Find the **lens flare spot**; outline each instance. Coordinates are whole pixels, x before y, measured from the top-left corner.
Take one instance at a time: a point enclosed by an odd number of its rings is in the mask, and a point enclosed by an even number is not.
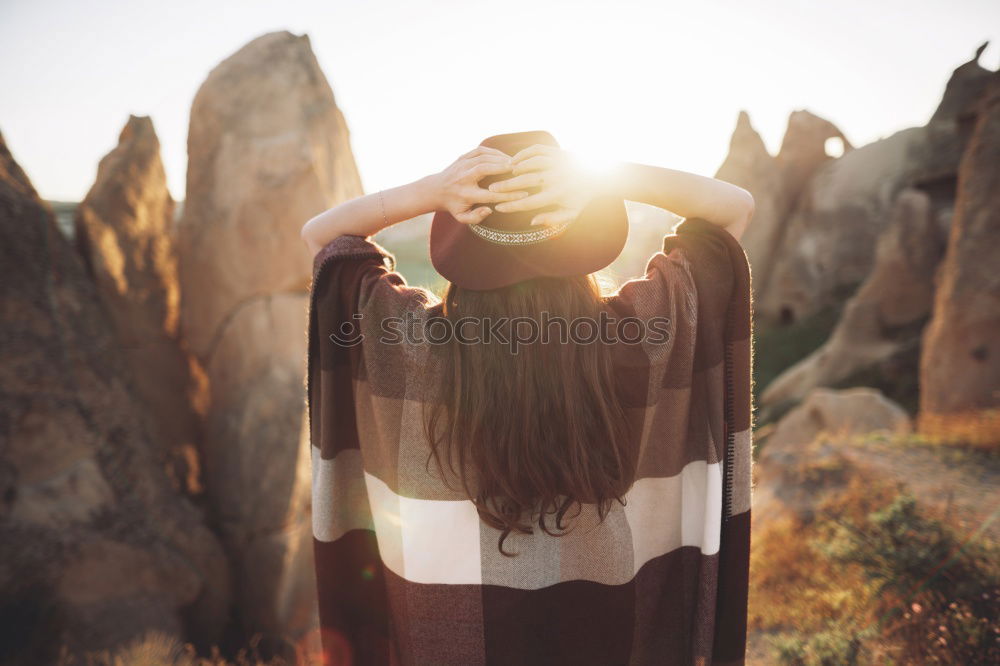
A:
[[[394,526],[398,527],[402,526],[402,519],[398,514],[387,511],[383,511],[383,516],[387,522]]]

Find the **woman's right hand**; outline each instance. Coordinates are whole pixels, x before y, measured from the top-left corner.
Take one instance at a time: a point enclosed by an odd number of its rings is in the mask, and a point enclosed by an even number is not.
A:
[[[494,204],[514,201],[528,196],[528,192],[520,191],[495,192],[478,186],[478,182],[486,176],[511,172],[512,158],[502,151],[491,147],[480,146],[461,156],[447,168],[431,177],[438,209],[447,211],[458,221],[465,224],[475,224],[481,222],[494,211],[488,206],[480,206],[477,204]]]
[[[499,204],[495,209],[500,212],[515,212],[545,207],[554,204],[559,209],[537,215],[532,220],[531,225],[553,225],[574,221],[596,194],[596,185],[592,174],[587,170],[569,153],[558,147],[542,144],[534,144],[518,152],[511,160],[514,177],[492,183],[489,188],[493,192],[504,192],[533,187],[541,188],[540,192],[510,203]]]

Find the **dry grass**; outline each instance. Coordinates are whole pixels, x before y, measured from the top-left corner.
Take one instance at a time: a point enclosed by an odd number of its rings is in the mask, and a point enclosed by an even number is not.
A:
[[[297,657],[291,661],[280,658],[266,659],[259,654],[257,640],[251,640],[249,648],[241,649],[234,659],[224,659],[217,648],[207,657],[197,655],[194,646],[157,632],[150,632],[141,638],[116,649],[90,653],[78,657],[71,655],[64,649],[57,666],[321,666],[318,656],[306,654],[304,650],[297,650]]]
[[[871,592],[859,567],[844,567],[822,556],[815,544],[828,540],[832,528],[829,519],[835,516],[859,520],[869,512],[889,503],[897,490],[889,484],[858,471],[849,478],[842,492],[834,493],[818,507],[816,520],[806,522],[793,515],[784,516],[768,523],[753,535],[751,560],[749,624],[751,628],[766,631],[792,631],[808,633],[820,632],[832,622],[856,623],[859,628],[867,625],[866,610],[871,607]],[[805,470],[806,477],[823,474],[825,469]]]
[[[812,490],[813,510],[798,510],[762,523],[752,537],[749,627],[769,655],[762,663],[807,665],[892,663],[923,664],[952,663],[989,663],[976,656],[1000,628],[985,609],[999,592],[989,543],[975,544],[933,506],[918,505],[904,482],[890,479],[884,472],[835,455],[810,457],[795,470],[798,483]],[[906,446],[939,446],[913,434]],[[962,447],[963,456],[981,457],[985,452]]]
[[[938,445],[967,447],[994,452],[1000,452],[1000,409],[985,409],[953,414],[933,414],[921,413],[917,418],[917,431],[923,439]]]

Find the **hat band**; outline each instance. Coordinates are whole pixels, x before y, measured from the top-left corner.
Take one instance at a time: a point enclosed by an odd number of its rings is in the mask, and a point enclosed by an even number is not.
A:
[[[532,230],[512,231],[500,230],[483,226],[479,223],[469,225],[470,230],[478,236],[492,243],[500,245],[513,246],[529,245],[541,242],[557,236],[569,226],[570,222],[564,222],[558,225]]]

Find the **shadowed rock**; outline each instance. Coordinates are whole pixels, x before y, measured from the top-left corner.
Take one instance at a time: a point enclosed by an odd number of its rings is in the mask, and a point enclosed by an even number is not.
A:
[[[938,111],[926,126],[899,131],[888,137],[850,151],[835,160],[829,160],[815,171],[790,218],[786,221],[778,248],[773,253],[774,265],[759,285],[755,311],[761,324],[790,323],[842,301],[860,285],[874,266],[877,240],[887,227],[897,194],[906,187],[918,187],[930,193],[934,209],[952,206],[958,165],[970,133],[968,102],[981,96],[993,73],[977,64],[977,57],[955,70]]]
[[[298,233],[308,219],[339,202],[363,194],[345,122],[306,37],[280,31],[257,37],[214,68],[198,91],[192,105],[188,141],[187,197],[179,228],[182,332],[185,341],[207,370],[212,398],[205,431],[205,482],[215,517],[237,571],[237,610],[245,631],[297,637],[316,625],[310,502],[309,442],[304,426],[304,388],[308,294],[313,260]]]
[[[228,602],[228,572],[222,548],[204,524],[202,514],[172,487],[155,450],[151,421],[142,402],[135,399],[136,383],[102,302],[79,257],[56,226],[51,209],[42,202],[0,137],[0,382],[0,425],[4,440],[0,452],[0,662],[7,664],[52,663],[61,644],[73,653],[109,648],[151,630],[197,642],[218,642]]]
[[[150,117],[131,116],[120,134],[117,146],[100,161],[96,181],[75,213],[75,243],[100,294],[134,375],[139,395],[148,406],[155,425],[152,434],[157,444],[157,453],[169,461],[168,469],[176,486],[193,495],[200,492],[200,472],[198,464],[199,426],[208,398],[203,372],[193,357],[183,351],[179,338],[179,292],[174,244],[172,238],[174,203],[167,188],[158,139]]]
[[[856,295],[849,300],[842,316],[828,341],[818,350],[790,368],[769,384],[760,397],[761,405],[801,400],[811,388],[834,385],[869,367],[891,358],[900,351],[919,344],[920,332],[931,312],[935,271],[944,252],[950,216],[947,211],[937,217],[932,210],[930,196],[921,190],[907,189],[898,195],[887,232],[879,239],[875,267]]]
[[[921,415],[945,415],[1000,406],[1000,272],[997,268],[997,253],[1000,246],[1000,169],[997,164],[1000,153],[1000,73],[991,79],[989,94],[983,96],[977,109],[978,120],[959,172],[956,211],[946,254],[941,267],[939,287],[935,296],[933,317],[925,333],[921,367]]]
[[[932,121],[960,118],[976,113],[975,108],[979,103],[984,91],[984,86],[994,77],[994,73],[981,67],[978,62],[989,43],[988,41],[980,45],[976,50],[972,59],[955,69],[946,86],[942,99],[932,117]]]

